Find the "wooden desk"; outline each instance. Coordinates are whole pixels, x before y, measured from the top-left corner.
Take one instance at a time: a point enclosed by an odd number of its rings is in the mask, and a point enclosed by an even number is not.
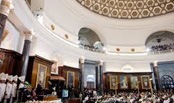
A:
[[[48,101],[59,100],[57,97],[58,96],[47,96],[43,98],[44,101]]]
[[[67,99],[65,103],[80,103],[80,98],[73,98],[71,99]]]

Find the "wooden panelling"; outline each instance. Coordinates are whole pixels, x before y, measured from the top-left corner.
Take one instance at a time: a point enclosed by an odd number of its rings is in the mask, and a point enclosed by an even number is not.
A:
[[[1,72],[8,73],[10,75],[20,75],[21,73],[21,57],[22,55],[14,51],[0,48],[0,57],[2,64],[0,67],[0,74]]]
[[[28,68],[27,75],[26,79],[30,82],[33,88],[37,86],[37,84],[35,84],[39,81],[37,81],[38,75],[39,67],[42,66],[46,68],[46,75],[45,73],[46,77],[45,77],[46,79],[45,84],[45,88],[49,87],[48,86],[48,81],[51,75],[51,66],[53,63],[53,61],[48,60],[37,55],[35,56],[31,56],[29,59]]]
[[[79,98],[76,98],[72,99],[67,99],[65,103],[80,103],[80,99]]]
[[[104,90],[107,91],[108,91],[109,88],[111,91],[110,86],[110,76],[117,76],[117,81],[118,85],[117,83],[118,89],[117,87],[118,91],[131,90],[129,91],[134,90],[138,90],[136,89],[132,89],[131,86],[131,76],[136,76],[138,79],[139,84],[138,82],[139,91],[140,90],[151,90],[149,89],[151,88],[147,89],[142,88],[142,84],[141,79],[142,76],[149,76],[147,77],[152,78],[152,72],[147,72],[133,73],[128,73],[114,72],[108,72],[104,73],[104,80],[103,78],[104,82]],[[123,81],[120,81],[120,77],[122,76],[126,76],[127,78],[127,84],[128,88],[124,89],[120,87],[121,85],[119,84]]]
[[[74,74],[75,80],[75,84],[74,88],[78,89],[80,84],[78,83],[80,83],[79,80],[79,73],[80,69],[67,66],[61,66],[63,67],[59,67],[59,75],[63,76],[65,79],[65,83],[67,83],[67,72],[73,72]]]

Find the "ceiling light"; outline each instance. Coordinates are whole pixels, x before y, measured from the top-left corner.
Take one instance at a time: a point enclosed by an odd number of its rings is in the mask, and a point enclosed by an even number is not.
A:
[[[147,50],[145,51],[150,52],[150,49],[148,48],[145,49]]]

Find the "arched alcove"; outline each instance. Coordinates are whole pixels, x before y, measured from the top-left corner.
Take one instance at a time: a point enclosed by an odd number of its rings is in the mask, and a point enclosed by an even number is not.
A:
[[[162,51],[172,51],[174,48],[174,33],[173,33],[169,31],[158,31],[156,32],[151,34],[146,40],[145,45],[147,50],[151,52],[156,52],[165,53]]]
[[[86,27],[82,28],[79,30],[78,38],[80,47],[88,50],[99,52],[104,52],[105,49],[103,44],[99,37],[92,29],[88,28],[84,28]]]

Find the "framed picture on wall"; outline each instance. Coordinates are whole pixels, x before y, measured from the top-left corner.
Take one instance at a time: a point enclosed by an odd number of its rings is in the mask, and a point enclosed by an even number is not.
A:
[[[139,88],[138,85],[139,87],[138,82],[138,77],[136,76],[131,76],[131,89],[135,89]]]
[[[54,64],[52,64],[51,69],[51,74],[59,75],[58,74],[58,69],[57,62],[54,62]]]
[[[142,89],[149,89],[150,87],[149,80],[149,76],[141,76],[141,79]]]
[[[128,87],[128,83],[127,76],[123,75],[121,75],[120,78],[120,88],[123,89],[127,89]]]
[[[38,64],[38,70],[37,75],[36,86],[36,88],[39,83],[43,88],[45,88],[46,80],[47,74],[46,76],[47,72],[47,66],[46,66],[42,64]]]
[[[74,88],[75,84],[75,73],[71,71],[67,71],[67,86],[73,86]]]
[[[110,83],[110,89],[117,89],[118,88],[117,85],[117,76],[111,76],[109,77],[110,81],[109,79]]]

